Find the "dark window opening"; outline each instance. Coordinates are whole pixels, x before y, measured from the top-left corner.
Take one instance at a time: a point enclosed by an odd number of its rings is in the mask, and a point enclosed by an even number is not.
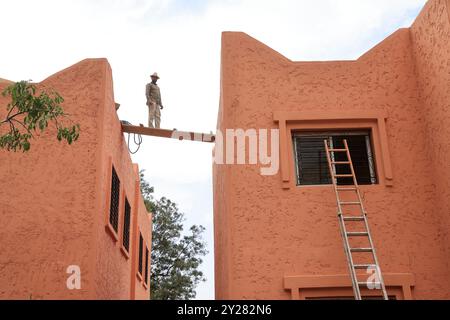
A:
[[[111,225],[116,232],[118,232],[119,213],[120,191],[120,181],[116,171],[114,167],[112,169],[111,192],[110,214],[109,221]]]
[[[144,280],[145,284],[148,284],[148,269],[149,252],[148,248],[146,248],[145,261],[145,278]]]
[[[377,180],[371,143],[370,133],[366,132],[337,132],[333,133],[306,133],[294,134],[293,139],[295,153],[297,176],[297,185],[323,185],[332,183],[330,175],[324,143],[326,139],[332,148],[339,149],[344,148],[343,140],[346,139],[348,144],[356,176],[358,184],[365,185],[377,184]],[[336,174],[350,174],[351,172],[349,165],[336,165]],[[347,157],[346,153],[336,152],[331,154],[333,161],[347,161]],[[352,178],[337,178],[338,185],[353,185]]]
[[[129,252],[130,240],[130,228],[131,212],[131,208],[129,203],[127,199],[126,198],[125,203],[124,219],[123,238],[123,246],[127,252]]]
[[[354,300],[356,299],[352,296],[339,296],[335,297],[306,297],[305,300]],[[362,296],[362,300],[384,300],[384,297],[382,296]],[[396,296],[388,296],[388,299],[391,300],[397,300]]]
[[[140,234],[139,245],[139,253],[138,270],[139,274],[142,275],[143,271],[143,239],[142,234]]]

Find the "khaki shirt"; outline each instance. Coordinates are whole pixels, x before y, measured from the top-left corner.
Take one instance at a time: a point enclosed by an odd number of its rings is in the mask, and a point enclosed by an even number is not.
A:
[[[147,104],[148,106],[150,101],[156,102],[158,105],[162,106],[161,96],[160,89],[156,84],[150,83],[146,85],[146,92]]]

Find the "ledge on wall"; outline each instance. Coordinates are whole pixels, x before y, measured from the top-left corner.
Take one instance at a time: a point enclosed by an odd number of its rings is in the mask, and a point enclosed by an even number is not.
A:
[[[352,285],[349,275],[325,275],[321,276],[313,275],[306,275],[302,276],[284,276],[284,289],[291,291],[291,296],[293,300],[298,300],[312,298],[330,298],[334,296],[351,297],[353,296]],[[413,300],[412,290],[415,285],[415,278],[413,274],[409,273],[387,273],[383,275],[390,296],[395,296],[395,299]],[[368,290],[364,293],[369,296],[375,295]]]

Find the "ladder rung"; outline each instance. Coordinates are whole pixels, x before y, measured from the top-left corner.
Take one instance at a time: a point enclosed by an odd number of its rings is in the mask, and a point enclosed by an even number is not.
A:
[[[338,202],[342,205],[361,205],[361,202]]]
[[[352,216],[347,216],[342,218],[344,219],[342,220],[347,221],[364,221],[365,219],[365,217],[363,216],[356,216],[350,217]]]
[[[353,252],[373,252],[373,249],[371,248],[351,248],[350,251]]]
[[[351,174],[337,174],[333,176],[336,178],[351,178],[349,177],[353,178],[353,175]]]
[[[332,164],[336,164],[341,165],[348,164],[348,165],[352,163],[348,161],[334,161],[336,162],[332,162]]]
[[[347,149],[328,149],[329,152],[347,152]]]
[[[355,187],[351,188],[337,188],[338,191],[357,191],[357,188]]]
[[[376,268],[378,267],[374,264],[358,264],[353,266],[355,267],[353,268],[357,269],[361,269],[359,270],[364,269],[364,270],[367,269],[372,268]]]
[[[348,231],[347,236],[352,237],[356,237],[369,236],[369,233],[367,232],[349,232]]]
[[[381,282],[358,282],[358,285],[361,287],[368,287],[368,285],[370,285],[374,287],[376,289],[380,290],[382,289],[382,285]]]

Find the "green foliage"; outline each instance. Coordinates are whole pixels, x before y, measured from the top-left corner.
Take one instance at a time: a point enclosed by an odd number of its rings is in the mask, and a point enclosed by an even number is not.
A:
[[[0,148],[15,152],[21,150],[25,152],[29,151],[31,147],[30,140],[38,130],[42,132],[49,127],[49,123],[54,123],[57,129],[57,138],[59,141],[66,140],[69,145],[78,140],[80,128],[79,123],[68,127],[63,126],[58,122],[58,118],[67,116],[64,112],[61,106],[64,100],[57,92],[52,91],[49,93],[43,91],[38,94],[35,86],[27,81],[21,81],[7,87],[2,93],[4,97],[9,96],[11,101],[7,106],[8,113],[6,119],[0,122],[0,126],[5,124],[9,124],[9,131],[5,134],[0,136]]]
[[[154,191],[154,187],[150,186],[150,185],[145,179],[144,171],[142,170],[140,173],[140,186],[141,192],[143,196],[145,205],[148,211],[154,213],[156,210],[155,200],[153,196]]]
[[[142,171],[140,174],[141,182],[141,191],[143,195],[147,209],[153,213],[153,227],[151,261],[151,298],[155,300],[187,300],[195,298],[196,294],[195,289],[200,282],[206,280],[199,268],[202,263],[202,257],[207,254],[206,245],[202,240],[202,234],[206,231],[204,227],[195,225],[190,228],[188,233],[183,235],[184,231],[183,225],[184,219],[184,214],[179,212],[177,205],[170,200],[163,197],[159,200],[155,200],[153,196],[154,188],[149,185],[144,179],[144,175]]]

